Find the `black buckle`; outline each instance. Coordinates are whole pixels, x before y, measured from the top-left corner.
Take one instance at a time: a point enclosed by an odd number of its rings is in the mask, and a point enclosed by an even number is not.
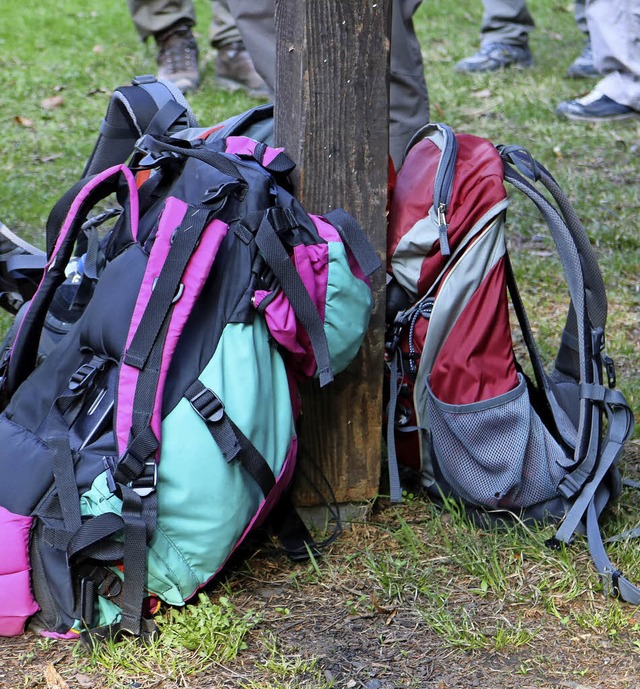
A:
[[[616,385],[616,374],[614,360],[604,353],[602,356],[602,360],[606,371],[608,383],[609,388],[613,389]]]
[[[87,385],[89,381],[93,378],[100,367],[92,361],[81,365],[71,376],[68,386],[70,390],[75,391]]]
[[[128,485],[135,493],[141,497],[146,497],[155,491],[157,485],[158,471],[156,460],[149,460],[144,463],[144,469],[142,474],[133,481],[131,481]]]
[[[188,400],[190,404],[199,416],[206,422],[217,423],[223,419],[225,412],[224,404],[210,389],[206,388]]]

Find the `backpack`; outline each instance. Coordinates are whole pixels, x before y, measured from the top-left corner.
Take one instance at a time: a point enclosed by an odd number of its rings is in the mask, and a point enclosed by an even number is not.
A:
[[[18,635],[28,626],[52,638],[115,637],[124,632],[145,637],[155,631],[152,615],[159,601],[181,606],[218,573],[245,538],[282,504],[295,469],[297,448],[298,382],[313,377],[324,386],[354,358],[366,332],[373,302],[368,277],[380,262],[355,220],[340,208],[321,216],[308,214],[292,194],[287,177],[294,165],[283,151],[237,133],[242,128],[269,125],[269,110],[258,109],[209,128],[188,127],[163,135],[143,134],[129,163],[118,163],[82,180],[53,207],[47,226],[47,263],[36,291],[24,306],[3,358],[2,389],[5,407],[0,417],[0,542],[0,635]],[[80,273],[90,274],[79,315],[45,353],[41,347],[42,335],[55,298]],[[83,236],[87,239],[82,255],[76,248]],[[107,199],[118,208],[103,210]],[[100,227],[106,212],[110,222]]]
[[[389,212],[386,358],[388,371],[387,441],[392,502],[401,500],[400,472],[419,471],[420,483],[433,498],[451,497],[463,503],[477,517],[516,515],[526,521],[560,523],[551,545],[571,542],[575,533],[586,530],[596,567],[626,601],[640,603],[640,592],[621,576],[606,556],[597,522],[605,506],[619,495],[621,481],[616,462],[633,431],[634,417],[622,393],[615,388],[614,362],[605,354],[606,292],[595,254],[572,206],[551,174],[522,147],[493,145],[490,141],[468,134],[456,133],[446,124],[431,124],[420,130],[411,141],[396,180]],[[508,203],[505,179],[538,207],[553,237],[569,289],[570,304],[555,361],[547,372],[517,288],[506,245],[505,222]],[[515,313],[522,339],[515,350],[509,309]],[[551,196],[541,193],[534,183],[541,183]]]

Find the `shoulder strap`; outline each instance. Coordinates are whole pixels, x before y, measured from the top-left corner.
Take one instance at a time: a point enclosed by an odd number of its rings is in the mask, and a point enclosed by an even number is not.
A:
[[[70,195],[65,195],[51,213],[61,215],[59,206],[65,207],[66,212],[55,244],[52,248],[39,285],[22,319],[10,353],[7,370],[3,381],[2,395],[9,397],[34,368],[37,359],[38,345],[45,317],[57,288],[65,278],[65,269],[71,257],[76,240],[90,210],[100,201],[114,192],[121,177],[124,176],[128,190],[125,216],[132,242],[137,238],[138,218],[138,196],[134,176],[125,165],[117,165],[73,187],[73,202]]]
[[[133,78],[131,85],[120,87],[114,91],[105,116],[100,128],[100,134],[81,177],[93,175],[113,165],[125,162],[133,152],[136,141],[146,132],[156,135],[170,134],[174,130],[197,126],[196,120],[182,93],[171,82],[158,80],[152,74]]]

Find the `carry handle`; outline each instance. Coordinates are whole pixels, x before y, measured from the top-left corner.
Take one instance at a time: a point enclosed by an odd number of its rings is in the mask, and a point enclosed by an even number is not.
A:
[[[79,190],[76,184],[71,191],[77,191],[72,201],[70,191],[56,204],[52,212],[58,219],[63,209],[67,210],[55,243],[48,253],[49,258],[39,285],[24,315],[12,347],[2,391],[4,396],[9,397],[33,370],[36,364],[40,334],[44,325],[45,318],[56,290],[65,278],[65,269],[70,259],[78,236],[90,210],[99,202],[116,191],[120,175],[124,176],[128,189],[128,211],[126,215],[131,241],[137,240],[139,213],[137,188],[133,174],[126,165],[120,164],[112,167],[88,180],[84,180]]]

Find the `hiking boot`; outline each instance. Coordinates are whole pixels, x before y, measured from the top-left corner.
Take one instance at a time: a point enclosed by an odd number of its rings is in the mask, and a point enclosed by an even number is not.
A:
[[[561,102],[555,111],[561,117],[576,121],[593,122],[603,122],[622,120],[640,116],[640,112],[615,101],[607,96],[594,89],[594,90],[582,98]]]
[[[497,71],[511,67],[525,68],[530,67],[534,64],[531,52],[528,46],[524,47],[500,43],[488,43],[481,46],[479,50],[473,55],[458,62],[455,67],[456,71],[464,73],[480,73]]]
[[[566,76],[569,78],[596,78],[600,76],[593,63],[593,56],[591,42],[592,41],[588,40],[582,52],[574,61],[567,70]]]
[[[200,77],[198,65],[198,51],[197,44],[190,27],[183,24],[175,26],[156,36],[158,51],[157,61],[158,69],[157,78],[171,82],[183,93],[197,89],[200,82]]]
[[[231,91],[242,89],[246,91],[248,95],[255,98],[269,99],[273,96],[268,86],[256,71],[252,60],[243,43],[238,41],[218,48],[216,60],[216,77],[219,84]]]

